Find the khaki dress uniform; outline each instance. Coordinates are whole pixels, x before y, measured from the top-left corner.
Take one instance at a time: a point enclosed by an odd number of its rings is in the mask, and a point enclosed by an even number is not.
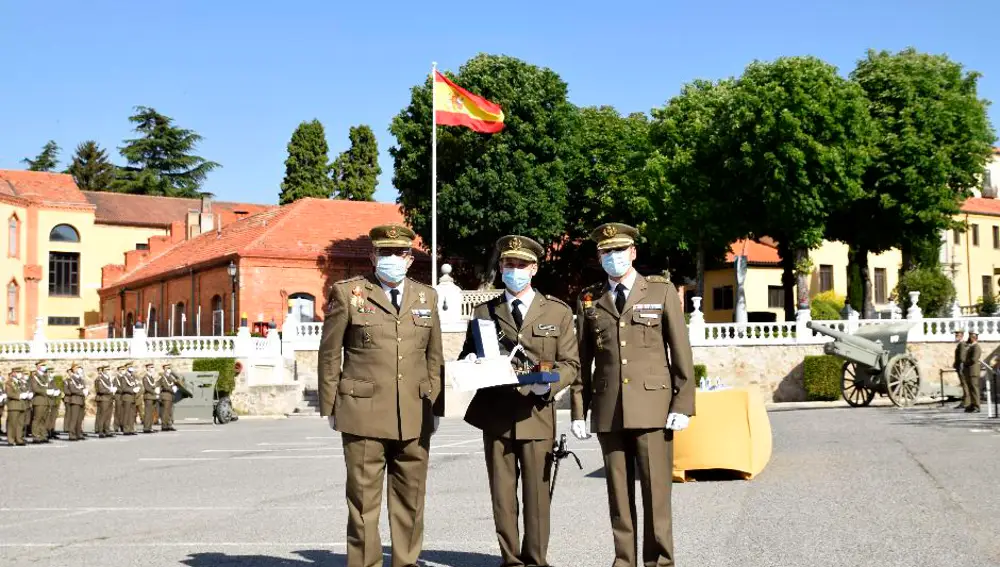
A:
[[[21,368],[13,368],[5,383],[5,393],[7,397],[7,436],[8,444],[12,446],[25,446],[23,421],[25,410],[29,402],[21,396],[27,391],[19,377],[23,371]]]
[[[121,401],[123,405],[123,431],[124,435],[135,435],[136,411],[136,401],[141,391],[141,386],[140,381],[132,372],[128,372],[122,376],[121,385]],[[154,365],[147,365],[147,371],[151,370],[153,366]]]
[[[575,382],[579,369],[579,357],[571,307],[560,300],[533,290],[534,295],[523,317],[518,306],[516,316],[507,293],[475,307],[459,359],[476,352],[472,329],[476,319],[493,320],[506,339],[508,350],[515,344],[521,344],[531,361],[550,364],[559,375],[559,382],[551,385],[549,392],[540,396],[532,393],[529,386],[500,386],[478,389],[467,410],[464,420],[483,432],[485,458],[497,537],[503,566],[546,566],[550,529],[549,483],[556,428],[555,395]],[[499,240],[500,259],[511,257],[537,263],[545,250],[537,242],[522,236],[506,236]],[[522,486],[524,539],[520,542],[517,486]]]
[[[47,425],[48,421],[49,395],[51,387],[48,383],[48,379],[45,373],[40,370],[42,363],[39,363],[30,378],[30,387],[33,395],[31,399],[32,412],[31,433],[34,444],[49,443]]]
[[[86,397],[89,395],[89,390],[85,384],[82,368],[78,365],[74,364],[69,373],[69,377],[66,381],[67,385],[67,400],[69,409],[68,416],[69,426],[68,437],[70,441],[77,441],[86,439],[83,429],[83,423],[85,412]]]
[[[95,432],[99,438],[113,437],[112,420],[114,397],[116,389],[114,385],[113,379],[108,373],[108,367],[103,366],[98,369],[98,374],[95,380],[95,387],[96,401]]]
[[[388,509],[393,567],[415,566],[422,547],[424,527],[424,502],[430,439],[434,426],[433,418],[444,414],[442,337],[435,289],[405,277],[398,310],[374,275],[343,280],[334,284],[328,301],[319,354],[318,375],[321,416],[335,416],[335,429],[341,433],[347,474],[346,493],[348,511],[346,567],[370,567],[383,565],[379,523],[384,477],[388,473]],[[374,228],[368,233],[376,248],[411,248],[415,234],[403,225],[387,225]]]
[[[965,356],[963,368],[963,372],[968,390],[968,403],[965,409],[966,412],[975,412],[980,411],[980,363],[982,356],[982,348],[978,340],[978,333],[971,332],[970,335],[970,341]]]
[[[161,431],[177,431],[173,426],[173,405],[177,388],[177,381],[168,365],[164,365],[163,370],[159,378],[158,385],[160,389],[160,410],[159,415]]]
[[[60,403],[64,394],[56,382],[54,369],[47,369],[48,382],[52,391],[49,398],[48,415],[48,419],[46,428],[48,432],[49,439],[58,439],[56,428],[56,424],[58,416]]]
[[[112,397],[111,413],[113,420],[109,433],[111,437],[124,430],[123,425],[122,384],[122,377],[127,371],[129,365],[123,365],[117,369],[117,372],[109,377],[114,390]]]
[[[153,416],[155,407],[160,393],[160,389],[158,385],[158,377],[150,370],[147,371],[142,380],[142,395],[144,404],[143,411],[143,433],[153,433]]]
[[[662,276],[636,276],[622,308],[620,312],[607,280],[583,290],[577,304],[581,378],[572,388],[572,420],[583,420],[590,414],[592,431],[596,433],[603,453],[615,552],[613,567],[635,567],[637,563],[637,536],[634,482],[638,473],[642,493],[644,528],[643,532],[642,563],[647,566],[674,566],[671,501],[673,457],[673,431],[664,429],[670,412],[693,417],[695,386],[692,351],[677,288]],[[616,223],[599,226],[592,235],[600,250],[633,244],[637,231],[632,227]]]

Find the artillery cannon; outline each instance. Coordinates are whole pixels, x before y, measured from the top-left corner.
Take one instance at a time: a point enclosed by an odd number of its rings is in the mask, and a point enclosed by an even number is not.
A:
[[[910,406],[914,403],[919,391],[922,377],[918,362],[907,350],[907,334],[915,323],[905,322],[862,326],[852,335],[809,321],[805,325],[819,333],[835,338],[833,342],[824,344],[824,353],[844,359],[842,370],[841,388],[844,399],[850,406],[868,406],[876,394],[889,397],[893,404],[900,407]]]

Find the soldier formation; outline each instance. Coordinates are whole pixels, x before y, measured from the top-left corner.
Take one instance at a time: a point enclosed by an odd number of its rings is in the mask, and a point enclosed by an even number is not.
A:
[[[9,446],[25,446],[25,437],[30,436],[33,444],[43,444],[58,438],[56,423],[61,399],[64,406],[63,430],[70,442],[89,438],[83,431],[86,402],[90,394],[82,367],[74,362],[63,378],[61,387],[56,383],[54,370],[48,362],[40,361],[30,373],[23,368],[13,368],[4,381],[3,392],[0,396],[0,416],[6,410],[6,433]],[[113,437],[120,433],[124,435],[135,435],[135,424],[138,413],[137,401],[144,390],[144,385],[149,384],[149,395],[143,413],[143,433],[153,433],[153,412],[159,413],[160,431],[173,431],[172,405],[180,383],[169,364],[164,364],[160,373],[156,374],[154,363],[146,364],[144,376],[137,376],[135,364],[129,363],[118,367],[112,376],[109,366],[99,366],[93,382],[96,413],[93,433],[99,438]]]
[[[530,284],[545,250],[529,237],[508,234],[497,242],[505,290],[502,296],[476,306],[460,358],[474,357],[473,325],[476,319],[493,319],[504,350],[520,347],[531,365],[558,373],[558,382],[520,386],[498,386],[477,390],[464,419],[481,430],[495,526],[504,566],[546,566],[550,526],[550,486],[556,428],[555,395],[569,387],[572,407],[571,432],[581,440],[596,432],[605,463],[615,567],[674,566],[671,502],[673,434],[685,428],[695,412],[693,358],[677,288],[662,276],[640,276],[634,269],[636,229],[621,223],[607,223],[592,231],[600,261],[609,278],[584,289],[577,301],[577,324],[569,304],[535,291]],[[430,443],[444,409],[444,364],[436,290],[405,276],[412,263],[413,232],[403,225],[385,225],[371,229],[373,274],[336,282],[328,299],[319,355],[320,412],[342,436],[347,477],[347,567],[372,567],[384,564],[379,525],[384,478],[389,470],[387,501],[393,566],[417,566],[424,532],[424,502]],[[638,477],[642,488],[644,536],[639,558],[634,484]],[[518,486],[523,493],[523,541],[519,534]]]
[[[959,377],[963,392],[963,399],[956,407],[956,409],[964,409],[966,413],[973,413],[980,412],[981,391],[980,384],[980,365],[982,357],[982,348],[978,341],[978,333],[974,328],[968,332],[968,341],[963,340],[965,331],[959,328],[955,333],[956,343],[954,368]]]

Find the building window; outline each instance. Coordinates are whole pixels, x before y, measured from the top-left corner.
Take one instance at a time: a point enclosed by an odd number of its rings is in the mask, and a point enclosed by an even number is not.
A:
[[[224,313],[223,300],[220,295],[214,295],[211,300],[212,318],[212,336],[221,336],[224,332]]]
[[[833,265],[820,265],[819,272],[819,276],[820,292],[826,292],[834,289],[833,270]]]
[[[886,268],[874,268],[874,302],[878,304],[885,304],[887,300],[887,289]]]
[[[16,215],[12,215],[9,219],[8,224],[8,240],[9,244],[8,251],[8,256],[14,258],[19,257],[19,220]]]
[[[7,285],[7,315],[6,319],[8,324],[16,324],[18,320],[19,292],[19,285],[13,280]]]
[[[138,243],[137,242],[135,250],[147,250],[150,248],[149,247],[148,243]]]
[[[984,298],[993,297],[992,282],[992,276],[988,275],[984,275],[982,278],[982,297]]]
[[[57,252],[49,252],[49,294],[53,296],[79,296],[79,253]]]
[[[993,244],[994,249],[1000,249],[1000,226],[993,226],[992,228]]]
[[[979,246],[979,237],[978,224],[971,224],[972,232],[972,246]]]
[[[55,316],[49,316],[48,319],[48,326],[80,326],[80,317]]]
[[[80,242],[79,234],[75,228],[67,224],[61,224],[56,226],[50,231],[50,235],[49,237],[50,241],[59,242]]]
[[[311,294],[299,292],[289,295],[291,311],[297,318],[298,322],[313,322],[315,314],[315,297]]]
[[[784,309],[784,290],[782,286],[768,286],[768,308]]]
[[[184,336],[185,332],[186,318],[185,305],[182,301],[174,305],[174,312],[172,322],[171,336]]]
[[[713,310],[725,310],[734,308],[734,288],[730,285],[719,287],[713,288]]]

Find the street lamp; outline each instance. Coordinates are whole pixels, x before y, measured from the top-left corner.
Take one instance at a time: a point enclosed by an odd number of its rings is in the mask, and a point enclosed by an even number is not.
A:
[[[236,304],[237,276],[237,265],[231,260],[227,268],[227,272],[231,279],[232,283],[231,308],[231,326],[232,330],[236,331],[236,311],[237,313]]]

